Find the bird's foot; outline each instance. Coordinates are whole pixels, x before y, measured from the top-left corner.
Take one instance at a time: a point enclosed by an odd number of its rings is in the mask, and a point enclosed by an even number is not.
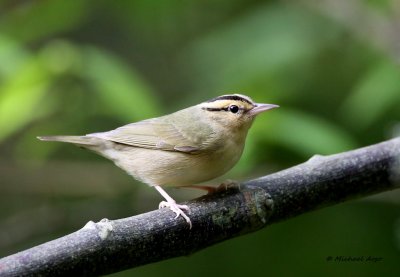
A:
[[[161,203],[160,201],[159,207],[160,209],[166,207],[173,211],[176,214],[175,219],[181,216],[184,218],[189,225],[191,230],[192,227],[192,224],[190,218],[186,215],[184,211],[190,213],[190,210],[188,206],[186,205],[182,205],[178,204],[174,201],[162,201]]]
[[[236,181],[232,180],[226,180],[218,186],[215,190],[215,192],[222,192],[230,190],[240,190],[240,183]]]

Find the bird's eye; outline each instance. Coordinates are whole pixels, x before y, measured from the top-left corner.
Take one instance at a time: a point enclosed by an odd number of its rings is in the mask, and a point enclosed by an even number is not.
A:
[[[235,105],[230,105],[229,107],[229,111],[233,113],[237,113],[239,111],[239,107]]]

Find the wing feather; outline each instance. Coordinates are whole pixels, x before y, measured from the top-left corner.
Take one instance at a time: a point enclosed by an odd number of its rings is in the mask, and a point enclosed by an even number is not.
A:
[[[198,134],[200,133],[204,134],[204,131],[197,130],[183,126],[172,120],[167,120],[164,118],[155,118],[125,125],[114,130],[106,132],[89,134],[88,136],[96,137],[111,141],[136,147],[169,151],[175,151],[189,153],[195,153],[200,151],[208,144],[209,136],[205,135],[202,136]],[[209,127],[205,125],[201,128]]]

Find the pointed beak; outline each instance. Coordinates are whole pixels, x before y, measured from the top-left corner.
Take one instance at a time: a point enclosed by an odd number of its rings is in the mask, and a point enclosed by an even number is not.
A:
[[[255,107],[249,111],[249,114],[252,116],[254,116],[271,109],[278,108],[279,106],[280,105],[270,104],[257,103]]]

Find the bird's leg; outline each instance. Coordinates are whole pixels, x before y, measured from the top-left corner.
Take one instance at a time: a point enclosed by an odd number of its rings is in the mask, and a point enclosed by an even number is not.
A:
[[[212,194],[216,192],[217,191],[217,187],[204,185],[195,185],[191,186],[190,185],[186,186],[180,186],[175,188],[184,188],[197,189],[207,191],[207,194]]]
[[[190,229],[192,228],[192,224],[190,218],[185,214],[183,210],[187,211],[185,212],[190,212],[189,207],[186,205],[180,205],[176,203],[176,201],[167,194],[166,191],[159,186],[154,186],[155,188],[167,201],[163,201],[159,203],[159,208],[162,208],[167,207],[173,211],[176,215],[175,219],[181,216],[186,220],[190,227]]]
[[[218,186],[217,187],[204,185],[182,186],[176,187],[179,188],[185,188],[198,189],[207,191],[207,194],[210,195],[219,192],[223,192],[232,189],[240,190],[240,183],[236,182],[238,181],[230,180],[226,180]]]

